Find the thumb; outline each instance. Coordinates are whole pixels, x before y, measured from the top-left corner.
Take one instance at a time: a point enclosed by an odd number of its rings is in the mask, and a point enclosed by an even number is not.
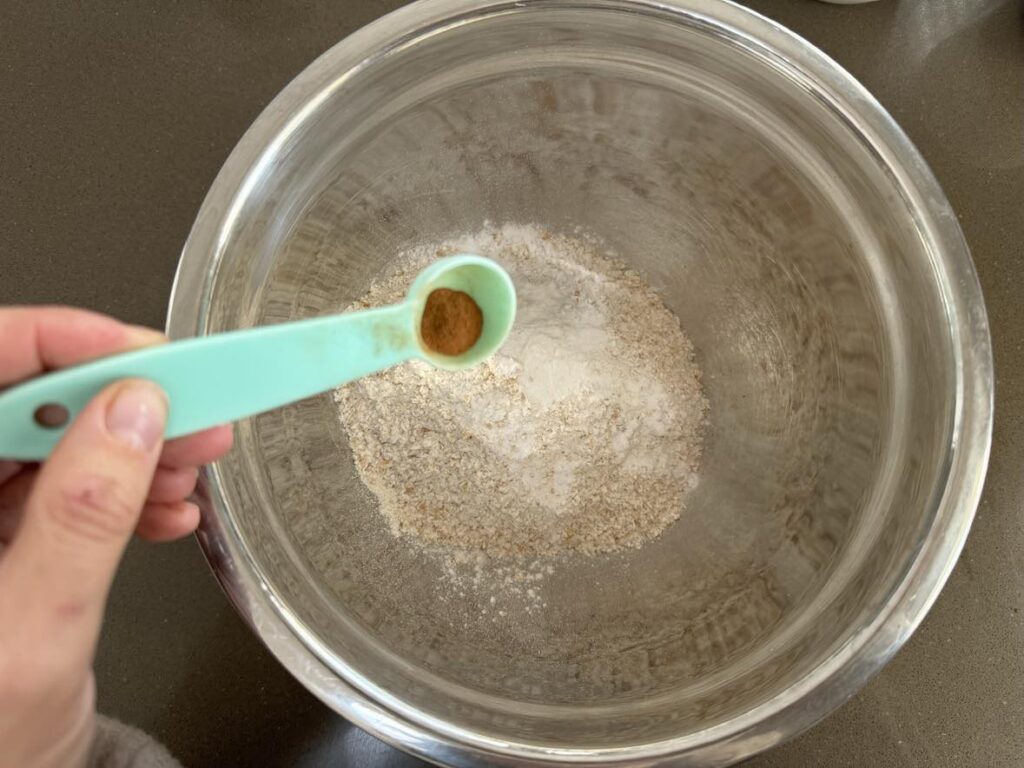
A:
[[[23,617],[32,617],[33,629],[49,637],[49,642],[70,643],[69,651],[93,651],[109,588],[124,548],[138,520],[160,454],[167,415],[167,400],[158,386],[138,379],[113,384],[98,395],[79,415],[42,468],[26,504],[24,521],[4,560],[5,587],[25,600]]]

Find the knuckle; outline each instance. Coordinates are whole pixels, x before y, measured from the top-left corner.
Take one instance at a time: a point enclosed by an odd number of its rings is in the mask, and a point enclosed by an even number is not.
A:
[[[102,540],[119,537],[133,529],[138,510],[125,493],[120,483],[110,477],[94,475],[82,478],[77,482],[61,488],[49,510],[55,524],[62,529],[87,539]]]

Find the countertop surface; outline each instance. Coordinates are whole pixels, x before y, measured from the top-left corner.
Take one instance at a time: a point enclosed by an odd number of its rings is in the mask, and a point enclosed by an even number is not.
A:
[[[316,56],[352,31],[401,4],[376,0],[251,3],[205,0],[69,3],[3,1],[0,20],[0,303],[75,303],[135,322],[161,327],[178,256],[206,190],[235,143],[269,100]],[[997,380],[995,438],[984,496],[963,555],[935,607],[905,648],[863,691],[833,715],[795,740],[749,762],[753,766],[983,766],[995,768],[1024,765],[1024,482],[1024,314],[1021,285],[1024,274],[1024,5],[1014,0],[884,0],[865,6],[835,6],[804,0],[756,0],[748,4],[810,39],[866,85],[908,133],[931,166],[957,212],[977,265],[992,325]],[[293,680],[250,633],[221,593],[193,539],[169,546],[132,545],[115,585],[97,661],[100,710],[145,729],[169,746],[187,768],[246,766],[421,766],[336,717]]]

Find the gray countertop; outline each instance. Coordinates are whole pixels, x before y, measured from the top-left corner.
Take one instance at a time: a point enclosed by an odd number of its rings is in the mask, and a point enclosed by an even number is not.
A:
[[[64,3],[4,1],[0,21],[0,303],[54,302],[89,306],[131,321],[160,327],[179,252],[204,194],[234,144],[265,104],[317,55],[350,32],[400,4],[383,0],[251,3],[208,0]],[[810,39],[861,80],[903,126],[930,164],[958,213],[976,261],[992,324],[997,380],[995,441],[984,497],[964,554],[931,615],[894,661],[854,699],[818,726],[788,744],[750,762],[755,766],[1024,766],[1024,482],[1024,317],[1021,282],[1024,277],[1024,6],[1016,0],[885,0],[866,6],[832,6],[804,0],[752,0],[748,4]],[[132,545],[114,588],[97,664],[100,709],[144,728],[166,743],[189,768],[242,766],[419,765],[335,717],[287,675],[243,625],[215,584],[194,541],[165,546]]]

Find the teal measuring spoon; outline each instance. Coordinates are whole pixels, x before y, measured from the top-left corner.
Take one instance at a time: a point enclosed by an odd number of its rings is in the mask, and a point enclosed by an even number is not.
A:
[[[419,274],[403,302],[385,307],[187,339],[106,358],[36,378],[0,394],[0,458],[32,461],[46,459],[62,435],[66,424],[104,387],[122,378],[146,378],[161,386],[170,400],[166,437],[173,438],[282,406],[411,359],[422,359],[442,369],[460,370],[485,360],[503,343],[514,321],[516,302],[514,287],[507,273],[493,261],[471,254],[438,259]],[[421,318],[427,296],[440,287],[469,293],[483,313],[482,334],[472,348],[458,356],[445,356],[429,349],[420,338]],[[58,426],[46,426],[45,413],[65,416]]]

